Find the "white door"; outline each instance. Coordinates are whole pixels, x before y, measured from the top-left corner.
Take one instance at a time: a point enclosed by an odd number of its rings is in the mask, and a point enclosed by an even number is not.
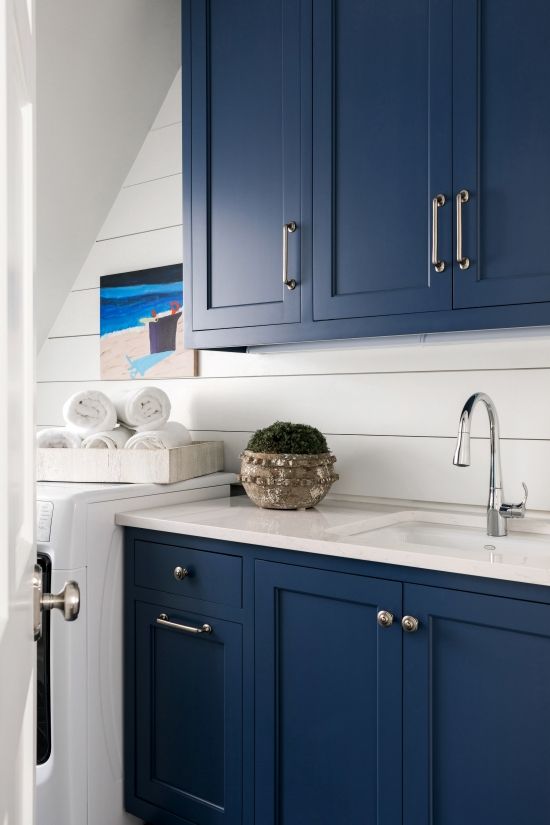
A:
[[[33,638],[32,598],[32,578],[35,559],[34,534],[34,388],[33,383],[34,361],[33,310],[34,219],[33,126],[34,60],[32,0],[0,0],[0,825],[32,825],[34,818],[35,730],[35,646]]]

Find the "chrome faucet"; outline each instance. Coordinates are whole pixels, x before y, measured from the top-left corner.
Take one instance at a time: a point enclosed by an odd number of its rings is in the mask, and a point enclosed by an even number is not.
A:
[[[502,477],[500,455],[500,436],[498,416],[494,403],[489,396],[482,392],[478,392],[469,397],[464,406],[460,417],[457,444],[453,460],[455,466],[464,467],[470,465],[470,430],[472,414],[478,401],[483,402],[487,410],[490,428],[490,478],[489,497],[487,511],[487,534],[494,537],[507,536],[507,518],[524,518],[528,493],[527,485],[523,481],[524,497],[520,504],[509,504],[503,503]]]

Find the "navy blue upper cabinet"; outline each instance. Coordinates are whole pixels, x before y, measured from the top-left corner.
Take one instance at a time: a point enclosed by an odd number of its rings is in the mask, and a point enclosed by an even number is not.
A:
[[[540,0],[183,0],[183,131],[185,338],[189,347],[234,347],[308,340],[550,324],[550,265],[546,240],[550,223],[550,4]],[[298,228],[288,234],[287,279],[297,281],[293,290],[283,284],[283,227],[293,222]]]
[[[313,0],[313,228],[314,320],[360,317],[451,309],[451,228],[452,154],[451,102],[452,0],[394,0],[390,3],[377,0]],[[448,202],[438,209],[438,259],[446,262],[443,271],[437,272],[431,263],[432,199],[442,193]]]
[[[550,809],[550,697],[550,605],[415,585],[404,585],[404,611],[420,619],[419,632],[407,635],[403,642],[404,696],[404,825],[423,825],[441,823],[448,825],[517,825],[522,822],[547,823]]]
[[[401,819],[400,766],[401,732],[401,655],[402,633],[398,622],[385,630],[377,624],[377,610],[385,609],[399,615],[402,586],[398,583],[263,561],[255,561],[255,633],[255,763],[256,770],[255,825],[336,825],[397,825]]]
[[[186,327],[191,331],[300,322],[301,281],[300,262],[301,213],[300,194],[300,3],[295,0],[183,0],[183,67],[185,272],[193,277],[185,282],[192,290],[192,313],[187,314]],[[288,237],[288,273],[298,284],[294,290],[283,286],[283,225],[294,221],[299,229]]]
[[[463,233],[462,257],[470,259],[468,269],[456,268],[454,283],[454,306],[460,308],[550,301],[550,260],[547,241],[550,222],[550,56],[550,7],[546,0],[461,0],[454,3],[454,182],[455,194],[463,189],[469,192],[469,200],[462,205]]]

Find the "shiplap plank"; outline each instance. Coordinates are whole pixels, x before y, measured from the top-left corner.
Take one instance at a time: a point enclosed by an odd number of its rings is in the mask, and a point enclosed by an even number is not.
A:
[[[182,172],[181,123],[177,123],[158,130],[153,130],[149,132],[139,153],[126,179],[124,186],[130,186],[159,178],[177,174]]]
[[[98,236],[99,240],[178,225],[182,223],[182,206],[181,201],[182,181],[181,174],[170,177],[160,179],[121,189],[117,198]]]
[[[151,129],[159,129],[181,120],[182,94],[181,69],[179,69],[155,120]]]
[[[90,377],[98,381],[100,377],[99,368],[100,336],[82,336],[73,338],[51,338],[46,340],[38,356],[36,373],[38,381],[43,382],[86,380]]]
[[[50,337],[71,336],[77,336],[98,333],[99,329],[99,290],[95,289],[88,291],[81,291],[69,293],[50,332]]]
[[[451,465],[455,439],[391,437],[385,438],[358,436],[330,435],[329,445],[337,457],[335,468],[341,479],[332,487],[332,492],[345,495],[401,499],[442,503],[486,506],[488,492],[489,445],[487,439],[473,439],[472,444],[472,462],[469,468],[458,468]],[[529,509],[550,511],[550,489],[548,468],[550,464],[550,442],[503,441],[501,446],[505,478],[505,492],[508,500],[520,500],[522,493],[520,481],[527,480],[529,487]],[[193,431],[193,438],[222,439],[225,445],[225,470],[237,472],[239,467],[239,454],[246,445],[250,433],[206,431]]]
[[[324,349],[321,342],[318,348],[299,351],[234,353],[213,350],[204,352],[202,375],[209,376],[298,374],[311,372],[330,374],[337,373],[389,371],[393,372],[503,369],[524,369],[550,366],[550,332],[536,336],[514,336],[509,339],[465,340],[448,344],[410,336],[402,343],[398,337],[382,344],[378,340],[364,343],[363,347]],[[182,241],[181,227],[96,243],[85,266],[86,272],[75,284],[75,290],[99,285],[99,277],[103,274],[164,265],[181,261]],[[93,332],[99,333],[99,314],[97,310],[97,297],[91,290],[80,299],[90,304],[85,310],[88,317],[95,312],[96,322]]]
[[[421,437],[452,437],[456,434],[460,410],[467,396],[481,389],[493,397],[499,413],[502,437],[520,439],[550,439],[550,417],[548,409],[548,387],[550,371],[523,371],[470,373],[364,374],[321,376],[274,376],[267,378],[233,378],[229,380],[209,379],[150,382],[164,388],[171,399],[175,417],[191,428],[198,427],[211,430],[238,430],[253,431],[278,419],[308,423],[327,433],[389,436],[398,435]],[[47,423],[58,419],[64,400],[83,385],[76,383],[39,384],[40,414]],[[485,436],[489,432],[485,410],[480,407],[473,419],[472,432],[473,436]],[[88,388],[102,388],[108,395],[110,387],[134,386],[129,382],[87,383]]]
[[[77,290],[98,287],[100,276],[173,264],[182,262],[182,230],[180,225],[107,240],[95,243],[72,289]]]

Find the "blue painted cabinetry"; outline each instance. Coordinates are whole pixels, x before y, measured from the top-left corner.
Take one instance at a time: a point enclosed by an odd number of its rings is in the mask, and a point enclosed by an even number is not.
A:
[[[125,558],[125,801],[127,810],[154,825],[335,825],[442,825],[517,825],[522,822],[547,823],[550,805],[550,589],[505,582],[128,529]],[[401,624],[406,615],[419,621],[410,633]],[[174,577],[175,566],[184,567],[189,575]],[[379,612],[391,613],[393,621],[380,622]]]
[[[126,558],[126,658],[125,721],[126,807],[152,825],[238,825],[242,824],[243,678],[243,628],[233,604],[241,604],[241,558],[222,554],[200,553],[187,547],[138,540],[128,548]]]
[[[550,217],[550,205],[547,195],[550,184],[550,51],[550,7],[546,0],[462,0],[454,3],[453,147],[455,189],[469,191],[469,200],[463,206],[463,256],[469,259],[469,268],[456,270],[454,282],[454,306],[459,308],[536,303],[550,300],[550,267],[546,241]]]
[[[401,0],[391,3],[369,0],[362,2],[315,0],[313,8],[313,320],[376,316],[452,309],[451,235],[448,203],[438,210],[439,228],[438,253],[447,264],[441,273],[433,271],[430,246],[433,196],[452,190],[451,71],[452,50],[451,1]]]
[[[402,588],[399,583],[257,560],[255,572],[255,686],[256,708],[255,745],[256,772],[255,822],[262,825],[296,825],[300,823],[361,825],[365,823],[396,824],[401,818],[400,766],[395,757],[401,749],[401,632],[385,632],[377,623],[377,611],[383,608],[399,614]]]
[[[187,345],[198,347],[231,347],[280,342],[550,323],[550,271],[545,241],[550,218],[547,190],[550,184],[549,7],[545,0],[363,0],[183,0],[184,246]],[[283,284],[283,226],[295,222],[297,230],[288,234],[287,279],[297,281],[293,290]]]
[[[550,697],[547,685],[550,678],[550,605],[417,585],[404,585],[404,612],[420,619],[419,631],[403,639],[404,743],[404,825],[436,824],[467,825],[517,825],[521,822],[547,823],[550,810]]]
[[[282,225],[300,218],[300,3],[290,0],[277,3],[267,0],[186,0],[183,4],[184,120],[184,186],[185,270],[193,276],[185,282],[188,293],[192,293],[192,314],[187,316],[187,326],[197,330],[299,323],[301,285],[292,291],[282,285]],[[289,273],[301,284],[300,261],[300,229],[289,237]]]

